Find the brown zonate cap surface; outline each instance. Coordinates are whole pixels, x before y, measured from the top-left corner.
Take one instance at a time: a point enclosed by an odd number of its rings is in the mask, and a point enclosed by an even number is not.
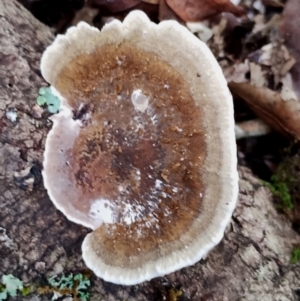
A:
[[[176,21],[164,21],[158,25],[151,23],[144,13],[135,10],[125,18],[124,22],[114,21],[104,27],[101,33],[83,22],[69,29],[66,35],[57,37],[54,42],[44,53],[41,64],[42,74],[63,100],[61,112],[53,117],[53,127],[47,138],[44,159],[44,182],[52,202],[71,220],[95,230],[85,238],[82,246],[83,258],[88,267],[105,280],[126,285],[135,284],[195,263],[220,241],[231,216],[237,200],[238,185],[232,99],[220,68],[207,46]]]

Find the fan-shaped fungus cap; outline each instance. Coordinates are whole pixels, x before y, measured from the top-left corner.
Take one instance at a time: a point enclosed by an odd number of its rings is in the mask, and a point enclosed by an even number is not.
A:
[[[232,99],[220,68],[207,46],[176,21],[165,21],[157,25],[151,22],[143,12],[133,11],[125,18],[124,22],[114,21],[104,27],[101,32],[84,23],[69,29],[65,36],[59,36],[43,55],[41,66],[43,76],[59,93],[63,104],[61,112],[53,117],[53,127],[47,136],[43,173],[45,186],[53,203],[71,220],[95,230],[84,239],[82,247],[84,262],[100,277],[111,282],[130,285],[172,272],[178,269],[195,263],[220,241],[236,204],[238,187]]]

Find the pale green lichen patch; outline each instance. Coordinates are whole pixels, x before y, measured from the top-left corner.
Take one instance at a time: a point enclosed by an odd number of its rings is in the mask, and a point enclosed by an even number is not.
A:
[[[37,103],[40,107],[41,106],[47,105],[47,108],[50,113],[57,113],[59,109],[60,105],[60,100],[57,96],[53,94],[50,87],[43,87],[39,89],[39,95],[37,98]]]
[[[64,275],[60,277],[53,276],[48,279],[49,286],[38,288],[38,292],[42,294],[53,293],[52,299],[50,300],[55,300],[62,296],[72,296],[74,301],[85,301],[89,300],[90,296],[88,290],[90,286],[90,281],[87,276],[80,273],[75,275],[71,274],[67,276]]]
[[[21,280],[15,277],[11,274],[8,275],[3,275],[1,281],[2,285],[0,287],[0,300],[6,300],[8,297],[9,296],[15,297],[17,294],[18,289],[20,292],[23,288],[23,284]]]
[[[79,273],[75,275],[71,274],[65,276],[57,277],[56,275],[51,277],[47,279],[49,285],[41,287],[31,284],[28,286],[23,286],[23,282],[18,278],[10,274],[8,275],[3,275],[0,284],[0,301],[5,300],[10,297],[14,297],[20,295],[24,297],[30,294],[36,293],[43,294],[52,294],[52,301],[57,299],[63,296],[71,296],[73,301],[88,301],[90,297],[88,290],[90,286],[90,281],[87,275]]]

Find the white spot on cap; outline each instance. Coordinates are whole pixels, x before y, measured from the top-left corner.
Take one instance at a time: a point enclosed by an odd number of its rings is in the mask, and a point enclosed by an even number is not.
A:
[[[131,100],[136,110],[142,112],[143,114],[146,110],[148,106],[149,102],[149,98],[146,95],[145,96],[139,88],[138,90],[134,90],[131,96]]]
[[[155,188],[157,189],[161,189],[162,185],[163,182],[159,180],[156,180],[155,183]]]
[[[92,203],[89,213],[91,217],[99,222],[99,227],[104,221],[104,223],[108,223],[110,224],[115,222],[113,207],[109,200],[103,199],[98,199]]]
[[[131,204],[125,204],[125,206],[123,214],[123,222],[128,225],[129,225],[137,220],[138,216],[138,212],[135,210]]]

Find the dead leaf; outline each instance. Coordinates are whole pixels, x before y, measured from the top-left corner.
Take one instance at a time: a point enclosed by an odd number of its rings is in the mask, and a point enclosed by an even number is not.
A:
[[[92,7],[96,7],[104,10],[110,13],[115,13],[123,11],[131,8],[135,6],[141,2],[141,0],[91,0],[91,5]]]
[[[231,91],[246,101],[251,108],[257,115],[261,119],[271,126],[274,129],[285,135],[294,137],[300,140],[300,102],[294,99],[291,99],[287,101],[283,100],[280,93],[271,90],[265,87],[257,87],[247,83],[236,83],[232,82],[228,84]]]
[[[159,22],[158,16],[159,12],[159,5],[158,5],[154,3],[149,3],[152,1],[145,1],[141,0],[143,1],[136,6],[132,9],[139,10],[140,10],[146,13],[149,19],[154,22],[157,23]],[[159,0],[161,1],[163,0]]]
[[[277,89],[279,83],[282,83],[282,79],[291,69],[295,65],[295,60],[289,53],[286,47],[282,43],[278,38],[274,43],[265,45],[261,48],[250,54],[248,57],[251,62],[257,64],[261,66],[265,66],[269,67],[269,71],[273,76],[273,82],[274,89]]]
[[[263,69],[261,65],[250,62],[249,64],[250,72],[250,81],[252,85],[259,87],[267,86],[268,81],[267,76],[267,71]]]
[[[153,4],[157,4],[155,5],[159,4],[159,1],[161,0],[143,0],[141,1],[146,3]]]
[[[189,30],[193,33],[196,33],[201,40],[206,43],[210,40],[213,35],[212,29],[206,23],[204,23],[208,21],[205,21],[201,22],[187,22],[186,25]]]
[[[159,5],[159,17],[158,17],[160,21],[167,20],[177,20],[178,22],[182,22],[181,20],[169,6],[167,5],[166,0],[160,0]]]
[[[224,33],[227,27],[228,21],[226,18],[222,17],[223,18],[220,18],[219,22],[213,25],[211,29],[213,34],[212,38],[209,40],[208,45],[210,49],[216,58],[219,58],[224,57],[224,50],[225,44],[224,37]]]
[[[72,21],[72,25],[75,26],[81,21],[83,21],[93,26],[93,21],[95,17],[96,17],[98,13],[98,9],[92,8],[86,5],[83,8],[76,12],[76,13]]]
[[[291,73],[293,81],[293,86],[299,98],[300,96],[300,55],[299,57],[300,49],[300,17],[299,19],[300,11],[300,0],[289,0],[286,4],[282,16],[282,20],[280,30],[281,36],[284,40],[284,42],[292,56],[295,58],[296,62],[292,69],[291,68]]]
[[[239,6],[234,5],[230,0],[165,0],[169,6],[180,18],[186,22],[196,22],[223,12],[230,12],[238,16],[242,16],[245,12],[243,8]]]
[[[237,63],[226,68],[224,68],[223,72],[227,82],[234,82],[236,83],[247,82],[246,74],[250,71],[249,67],[249,63],[247,59],[246,61],[241,63]]]
[[[292,99],[300,101],[296,93],[293,88],[293,83],[292,78],[290,73],[287,73],[282,79],[281,81],[282,85],[281,92],[281,96],[283,100],[288,100]]]
[[[262,0],[262,2],[265,6],[278,7],[283,7],[284,5],[283,1],[281,0],[282,1],[278,0]]]

